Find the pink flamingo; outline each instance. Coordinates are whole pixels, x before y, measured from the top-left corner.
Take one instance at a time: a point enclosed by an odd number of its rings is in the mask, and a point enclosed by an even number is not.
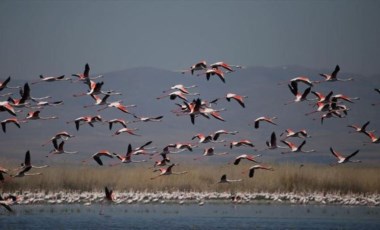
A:
[[[300,152],[304,153],[315,152],[315,150],[306,150],[308,151],[302,150],[302,148],[306,143],[305,139],[299,146],[297,146],[293,143],[289,141],[283,140],[280,141],[287,145],[290,149],[290,151],[286,152],[282,152],[282,154],[293,152]]]
[[[101,157],[104,157],[113,158],[113,155],[107,150],[102,150],[98,152],[97,152],[94,154],[88,159],[83,160],[82,163],[86,163],[89,159],[93,159],[99,164],[97,165],[103,166],[103,161],[102,163]]]
[[[324,77],[325,79],[324,81],[328,82],[339,81],[352,81],[353,79],[354,78],[342,79],[341,79],[337,77],[338,73],[340,70],[339,64],[338,66],[337,64],[334,70],[331,74],[325,74],[321,73],[320,76]]]
[[[135,129],[126,128],[122,128],[118,130],[111,136],[114,136],[119,135],[123,133],[127,133],[131,135],[138,136],[142,136],[133,132],[139,129],[135,128]]]
[[[351,160],[352,157],[356,155],[359,151],[360,150],[357,150],[348,156],[347,157],[343,157],[340,153],[336,151],[331,147],[330,146],[330,150],[333,155],[337,158],[338,162],[335,164],[341,164],[350,162],[355,163],[359,163],[362,161],[358,160]]]
[[[40,75],[40,79],[41,80],[30,83],[33,84],[31,85],[43,82],[49,82],[58,81],[62,81],[73,80],[69,78],[65,78],[65,75],[57,76],[51,76],[45,77],[42,75]]]
[[[211,76],[217,75],[215,76],[217,76],[221,79],[224,84],[225,82],[224,74],[221,70],[213,68],[211,69],[207,69],[204,73],[196,75],[198,76],[202,75],[206,75],[206,79],[209,80]]]
[[[234,160],[233,164],[236,165],[237,165],[241,162],[240,161],[244,159],[250,161],[257,163],[260,163],[255,160],[256,157],[260,157],[262,155],[253,155],[243,154],[238,156],[234,159]]]
[[[172,172],[172,168],[177,164],[172,164],[166,168],[159,168],[158,170],[154,170],[154,172],[156,171],[160,171],[160,174],[156,176],[151,178],[152,180],[157,178],[161,176],[174,175],[179,175],[188,173],[187,171],[177,172]]]
[[[275,170],[271,167],[266,166],[262,165],[255,165],[251,167],[250,167],[248,171],[249,171],[249,174],[248,174],[251,179],[254,176],[255,170],[261,169],[266,170],[273,171]],[[247,172],[242,172],[245,173]]]
[[[10,123],[16,124],[15,125],[19,128],[21,128],[20,123],[23,122],[28,122],[26,121],[20,121],[16,118],[7,118],[9,119],[2,120],[1,123],[2,129],[5,134],[6,132],[6,125]]]
[[[195,70],[196,71],[207,69],[207,66],[206,61],[201,61],[191,66],[189,70],[183,70],[182,73],[183,74],[190,71],[193,76]]]
[[[261,117],[260,117],[254,120],[254,126],[257,130],[259,127],[259,123],[265,121],[263,122],[267,122],[274,125],[278,125],[272,121],[278,118],[277,117],[273,117],[271,118],[263,116]]]

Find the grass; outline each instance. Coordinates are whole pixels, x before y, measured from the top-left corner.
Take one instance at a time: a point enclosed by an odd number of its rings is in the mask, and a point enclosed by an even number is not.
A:
[[[160,173],[147,169],[146,165],[122,165],[114,167],[102,166],[58,166],[53,168],[33,169],[34,172],[42,172],[44,175],[9,179],[1,185],[3,192],[28,191],[49,191],[53,192],[64,191],[100,191],[106,186],[118,191],[146,191],[150,192],[163,191],[228,192],[281,192],[310,193],[315,192],[347,194],[351,193],[376,194],[380,193],[380,167],[364,167],[357,165],[341,165],[333,167],[318,165],[307,165],[301,168],[297,165],[287,164],[274,166],[275,171],[257,170],[253,178],[248,178],[248,172],[242,174],[252,165],[248,163],[236,166],[198,165],[182,166],[174,166],[173,172],[187,170],[188,174],[178,175],[162,176],[153,180],[149,179]],[[217,184],[222,174],[227,174],[228,179],[243,179],[243,181],[229,184]]]

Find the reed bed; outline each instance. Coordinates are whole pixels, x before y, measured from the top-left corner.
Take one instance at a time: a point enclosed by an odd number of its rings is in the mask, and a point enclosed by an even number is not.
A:
[[[10,178],[1,185],[3,192],[38,191],[56,192],[61,191],[73,192],[96,191],[102,190],[106,186],[118,191],[125,191],[156,192],[163,191],[167,192],[176,191],[211,192],[261,192],[284,193],[288,192],[297,193],[312,193],[316,192],[346,194],[354,193],[367,194],[380,194],[380,167],[362,167],[354,165],[341,165],[333,167],[318,165],[309,165],[302,167],[290,164],[280,165],[274,165],[275,171],[257,170],[253,178],[249,178],[247,170],[251,165],[245,164],[234,167],[228,166],[201,166],[197,165],[181,166],[175,166],[172,171],[188,171],[188,174],[178,175],[162,176],[152,180],[151,178],[159,174],[159,173],[140,165],[122,165],[114,167],[80,166],[59,166],[52,168],[32,169],[43,173],[43,175],[18,178]],[[217,184],[222,174],[227,174],[228,179],[243,179],[242,181],[228,184]]]

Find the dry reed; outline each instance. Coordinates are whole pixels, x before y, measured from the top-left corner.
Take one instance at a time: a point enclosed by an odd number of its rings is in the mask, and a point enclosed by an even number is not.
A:
[[[204,166],[195,165],[174,167],[173,172],[187,170],[188,174],[178,175],[162,176],[153,180],[149,179],[160,173],[139,165],[122,165],[114,167],[84,166],[62,166],[37,170],[32,169],[43,173],[43,175],[20,178],[10,178],[1,185],[3,192],[26,191],[98,191],[107,186],[119,191],[146,191],[150,192],[163,191],[189,191],[204,192],[208,191],[223,192],[284,192],[305,193],[320,192],[345,194],[352,193],[379,194],[380,190],[380,167],[364,167],[353,165],[341,165],[333,167],[318,165],[309,165],[302,167],[295,165],[274,165],[275,171],[257,170],[253,178],[248,178],[248,172],[242,172],[250,167],[249,163],[236,166],[214,166],[210,165]],[[229,184],[217,184],[222,174],[226,174],[231,179],[243,178],[243,181]]]

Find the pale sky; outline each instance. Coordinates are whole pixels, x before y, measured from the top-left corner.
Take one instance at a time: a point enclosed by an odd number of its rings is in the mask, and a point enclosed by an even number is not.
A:
[[[374,1],[209,1],[37,1],[11,1],[1,0],[0,5],[0,78],[10,75],[19,78],[34,78],[40,74],[57,74],[81,71],[85,63],[90,63],[94,73],[102,73],[136,67],[154,67],[170,70],[176,70],[187,67],[200,60],[215,61],[223,60],[232,64],[239,64],[249,66],[269,66],[296,65],[314,68],[323,68],[330,69],[338,63],[345,72],[369,74],[379,73],[378,64],[380,33],[378,27],[380,20],[380,1]]]

